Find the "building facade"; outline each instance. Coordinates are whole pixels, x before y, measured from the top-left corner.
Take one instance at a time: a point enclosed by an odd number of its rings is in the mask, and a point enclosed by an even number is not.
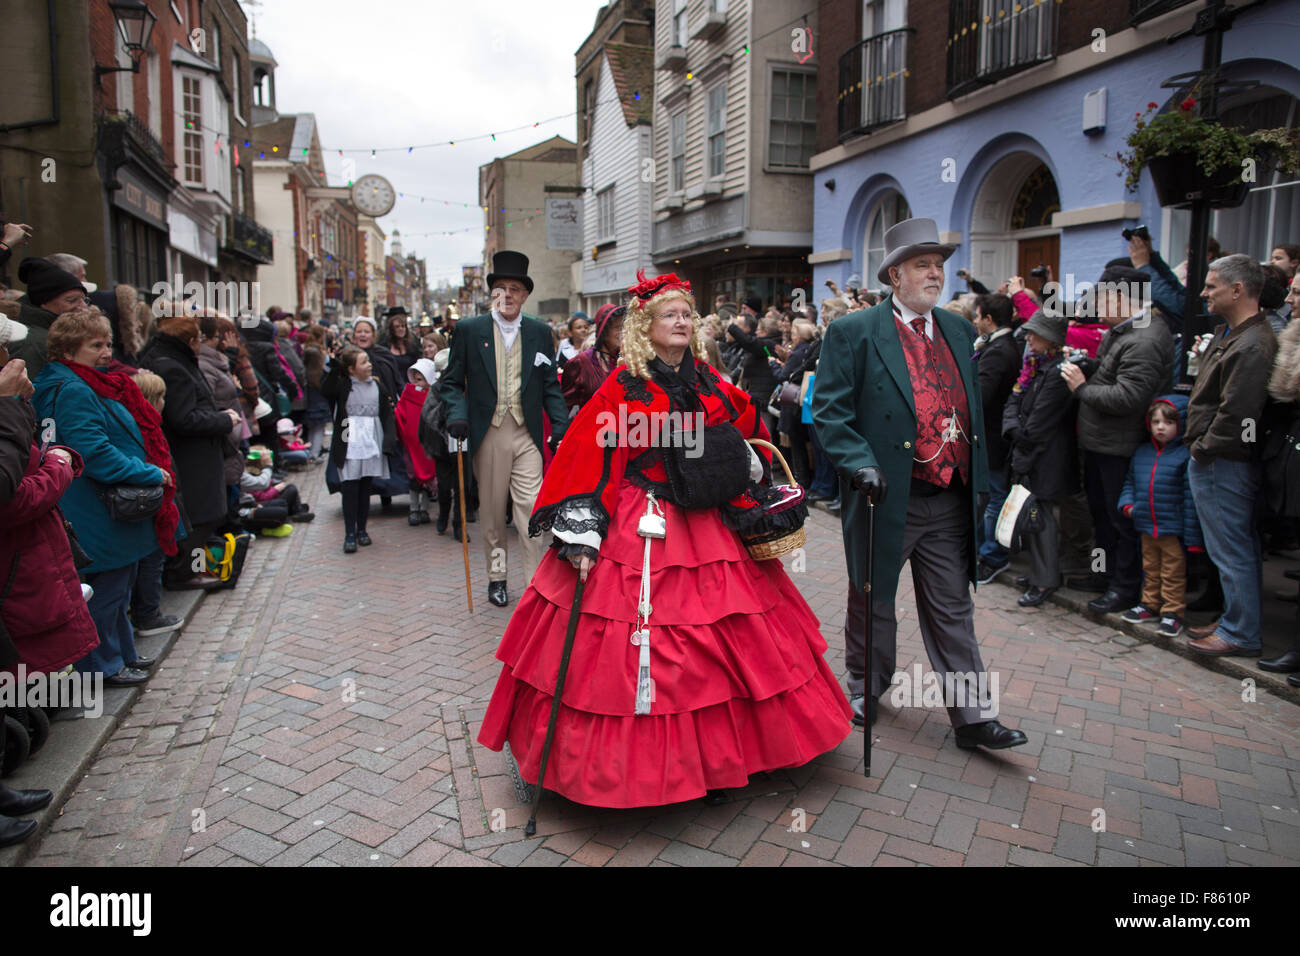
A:
[[[652,143],[654,67],[653,3],[618,0],[601,9],[592,32],[576,53],[578,108],[578,151],[583,201],[583,252],[574,284],[581,308],[591,316],[606,302],[621,302],[635,279],[637,269],[650,266],[654,167]]]
[[[1120,230],[1144,222],[1171,265],[1185,259],[1189,213],[1159,206],[1148,172],[1135,193],[1126,190],[1115,155],[1148,103],[1177,104],[1189,91],[1161,88],[1165,79],[1201,68],[1202,39],[1191,35],[1169,44],[1165,38],[1190,27],[1202,5],[1166,0],[1093,0],[1081,3],[1018,4],[1005,0],[823,0],[818,11],[824,30],[818,92],[818,153],[812,160],[815,182],[815,289],[828,280],[876,288],[885,230],[901,217],[924,216],[937,220],[944,241],[959,245],[947,269],[946,297],[967,290],[955,271],[964,267],[989,288],[1046,264],[1061,284],[1095,281],[1106,261],[1128,254]],[[1223,76],[1258,83],[1220,97],[1219,114],[1223,122],[1258,127],[1295,126],[1300,79],[1289,40],[1300,27],[1300,7],[1288,4],[1248,9],[1222,38]],[[1300,182],[1277,174],[1255,186],[1244,207],[1215,211],[1210,230],[1225,249],[1266,259],[1272,246],[1300,238]]]
[[[812,179],[809,166],[816,136],[816,44],[818,9],[800,0],[658,0],[655,22],[654,199],[652,250],[655,267],[683,274],[694,286],[701,304],[720,294],[733,301],[756,294],[767,305],[789,301],[811,281],[806,257],[812,250]]]
[[[245,134],[249,72],[244,14],[235,0],[146,3],[153,20],[146,44],[133,61],[107,0],[43,3],[25,0],[6,10],[0,58],[4,64],[6,96],[0,109],[0,204],[7,218],[30,223],[35,230],[30,253],[70,252],[87,259],[87,279],[104,287],[128,282],[147,294],[182,295],[175,282],[251,282],[256,264],[271,259],[269,237],[252,216],[253,187],[238,152],[238,137]],[[211,303],[233,311],[238,303]]]
[[[572,288],[571,266],[580,255],[577,249],[550,249],[547,242],[546,200],[552,196],[572,197],[579,193],[576,143],[557,136],[479,167],[479,200],[485,211],[485,264],[489,270],[495,252],[508,249],[524,252],[530,259],[530,276],[536,285],[525,307],[526,313],[548,319],[567,319],[576,300]]]

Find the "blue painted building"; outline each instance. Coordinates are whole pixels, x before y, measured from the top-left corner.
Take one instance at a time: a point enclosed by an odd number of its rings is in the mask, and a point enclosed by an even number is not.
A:
[[[1145,222],[1171,266],[1185,259],[1189,213],[1160,207],[1147,172],[1136,192],[1128,192],[1115,155],[1148,103],[1180,102],[1187,89],[1161,89],[1166,78],[1200,69],[1204,41],[1192,35],[1168,44],[1164,38],[1191,26],[1202,4],[1143,4],[1137,1],[1017,3],[1006,0],[852,0],[821,3],[822,24],[838,26],[839,44],[824,36],[821,84],[836,95],[819,95],[819,151],[814,157],[814,289],[825,290],[825,280],[877,289],[884,229],[908,215],[934,218],[944,240],[959,245],[948,266],[945,300],[968,289],[955,272],[964,267],[989,288],[1045,263],[1063,283],[1095,280],[1106,260],[1128,254],[1120,229]],[[1284,0],[1249,9],[1223,36],[1223,76],[1258,84],[1222,95],[1219,112],[1224,121],[1260,128],[1300,124],[1300,70],[1294,65],[1300,30],[1300,1]],[[1300,241],[1300,184],[1295,176],[1269,174],[1253,189],[1244,207],[1215,212],[1210,229],[1224,249],[1267,260],[1273,246]]]

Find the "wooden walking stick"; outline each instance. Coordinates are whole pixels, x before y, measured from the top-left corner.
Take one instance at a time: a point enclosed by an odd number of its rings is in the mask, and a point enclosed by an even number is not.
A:
[[[467,516],[463,459],[463,453],[467,443],[467,439],[459,439],[451,438],[450,442],[454,443],[457,457],[459,510],[461,519],[460,528],[463,552],[468,609],[473,612],[472,592],[468,553],[467,526]]]
[[[525,834],[532,837],[536,832],[536,818],[541,799],[544,779],[557,721],[571,653],[579,620],[581,603],[585,587],[586,577],[585,572],[579,572],[569,620],[562,652],[547,730],[544,740],[530,817],[525,827]]]

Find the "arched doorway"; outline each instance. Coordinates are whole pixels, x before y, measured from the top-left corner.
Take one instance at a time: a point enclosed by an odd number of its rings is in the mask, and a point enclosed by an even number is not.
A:
[[[1060,229],[1051,226],[1052,215],[1061,209],[1058,189],[1051,172],[1039,157],[1027,152],[1015,152],[1000,160],[985,177],[975,198],[971,216],[970,239],[972,274],[993,289],[1012,275],[1023,275],[1028,283],[1039,289],[1044,279],[1030,276],[1039,265],[1051,268],[1053,277],[1060,279],[1059,248]]]
[[[873,289],[880,285],[877,273],[885,255],[884,234],[892,226],[912,216],[910,208],[902,193],[892,189],[885,192],[873,205],[867,216],[858,286]],[[848,283],[853,286],[853,276]]]

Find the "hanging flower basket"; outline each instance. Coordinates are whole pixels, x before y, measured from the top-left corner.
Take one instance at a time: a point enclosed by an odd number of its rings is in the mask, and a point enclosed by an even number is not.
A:
[[[1266,181],[1274,166],[1288,173],[1300,172],[1300,131],[1284,128],[1245,132],[1198,116],[1196,100],[1190,95],[1175,109],[1153,115],[1159,104],[1149,103],[1146,112],[1135,114],[1135,127],[1125,139],[1128,149],[1116,155],[1130,191],[1137,190],[1143,168],[1150,171],[1161,206],[1183,207],[1198,199],[1208,200],[1213,208],[1239,207],[1254,184]]]

